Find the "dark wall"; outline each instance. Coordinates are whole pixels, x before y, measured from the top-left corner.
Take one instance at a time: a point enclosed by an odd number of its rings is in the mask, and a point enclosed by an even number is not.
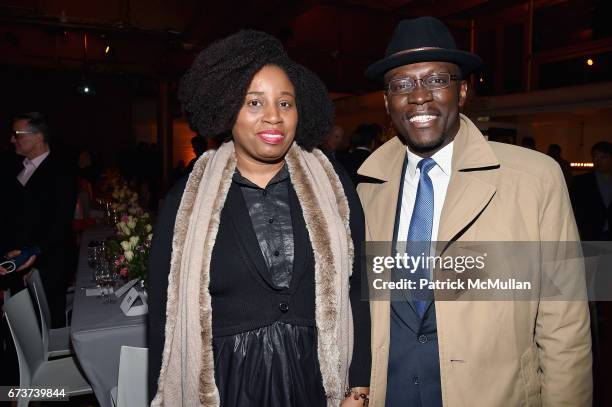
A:
[[[11,119],[16,112],[31,111],[41,111],[47,115],[52,125],[56,147],[77,152],[82,149],[86,149],[98,156],[103,165],[113,164],[118,151],[125,149],[133,144],[131,104],[134,92],[134,78],[116,75],[112,76],[91,76],[89,83],[95,90],[95,96],[81,96],[76,89],[83,81],[81,72],[76,71],[68,72],[8,66],[0,66],[0,144],[3,150],[9,143],[9,131],[12,124]]]

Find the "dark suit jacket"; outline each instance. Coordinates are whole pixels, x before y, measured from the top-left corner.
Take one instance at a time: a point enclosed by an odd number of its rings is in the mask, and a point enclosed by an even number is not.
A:
[[[598,185],[595,173],[592,172],[587,174],[576,176],[573,181],[570,190],[570,195],[575,216],[581,239],[585,241],[598,240],[602,239],[602,228],[607,218],[609,227],[612,227],[612,205],[605,207]]]
[[[21,159],[3,180],[4,186],[9,193],[0,214],[2,227],[2,240],[0,247],[4,253],[10,250],[38,246],[41,250],[35,265],[40,271],[51,311],[54,327],[64,320],[65,292],[70,263],[68,262],[71,251],[71,229],[76,201],[76,180],[66,160],[51,152],[35,171],[24,187],[15,177],[22,170]],[[3,285],[8,285],[15,289],[19,275],[8,277]]]

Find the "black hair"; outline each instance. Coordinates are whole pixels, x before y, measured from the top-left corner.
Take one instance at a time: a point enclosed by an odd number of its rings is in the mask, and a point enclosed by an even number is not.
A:
[[[593,145],[591,149],[591,153],[597,151],[608,154],[612,155],[612,143],[605,141],[600,141]]]
[[[191,142],[192,148],[196,156],[198,157],[204,153],[207,149],[207,143],[206,138],[200,135],[197,135],[191,138]]]
[[[239,112],[252,79],[259,70],[267,65],[275,65],[284,70],[295,89],[298,118],[295,140],[297,144],[309,151],[323,142],[334,122],[334,108],[325,86],[317,76],[309,70],[291,60],[278,40],[266,33],[250,30],[242,30],[237,33],[213,43],[201,52],[181,80],[178,96],[190,126],[196,132],[213,138],[223,134],[230,134]]]
[[[39,132],[43,135],[43,139],[45,143],[49,143],[50,131],[50,127],[45,115],[39,112],[27,112],[23,113],[20,113],[14,116],[13,122],[20,120],[28,120],[28,125],[31,131]]]

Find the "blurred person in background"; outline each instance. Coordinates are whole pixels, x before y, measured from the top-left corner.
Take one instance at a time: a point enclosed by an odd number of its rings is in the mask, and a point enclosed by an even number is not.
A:
[[[10,258],[16,256],[25,248],[38,248],[41,253],[32,262],[40,272],[50,309],[53,329],[65,325],[65,294],[72,263],[70,256],[74,254],[72,242],[72,224],[76,202],[76,184],[75,171],[58,152],[50,148],[51,131],[46,118],[39,112],[30,112],[14,116],[11,141],[17,154],[24,159],[11,171],[6,188],[8,199],[0,217],[3,232],[0,236],[0,252]],[[7,285],[14,291],[24,287],[20,273],[12,273],[3,277]]]
[[[591,154],[594,166],[593,171],[574,177],[570,190],[574,212],[582,241],[607,241],[612,240],[612,164],[612,142],[602,141],[592,145]]]

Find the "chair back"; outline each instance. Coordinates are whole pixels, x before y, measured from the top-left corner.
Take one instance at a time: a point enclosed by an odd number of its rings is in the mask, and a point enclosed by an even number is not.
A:
[[[20,387],[28,387],[31,383],[33,376],[45,359],[43,345],[40,334],[36,314],[28,290],[24,289],[13,296],[4,303],[4,310],[17,353],[20,373]]]
[[[48,350],[49,346],[49,330],[51,327],[51,318],[47,298],[39,271],[34,269],[28,279],[27,282],[28,287],[32,294],[35,303],[38,308],[38,312],[40,316],[40,330],[42,334],[43,349]]]
[[[144,348],[125,346],[121,346],[118,380],[117,403],[117,407],[144,407],[148,406],[148,348]]]

